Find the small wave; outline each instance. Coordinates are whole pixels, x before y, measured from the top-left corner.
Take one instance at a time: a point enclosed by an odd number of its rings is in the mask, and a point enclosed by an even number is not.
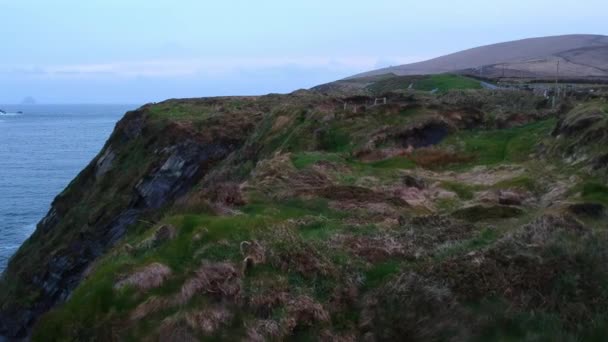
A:
[[[0,113],[0,117],[5,116],[20,116],[24,114],[20,113]]]
[[[19,248],[21,246],[19,245],[8,245],[6,246],[0,246],[0,250],[15,250]]]

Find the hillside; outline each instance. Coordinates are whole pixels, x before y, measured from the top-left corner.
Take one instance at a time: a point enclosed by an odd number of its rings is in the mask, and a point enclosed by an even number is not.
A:
[[[365,77],[392,73],[398,75],[423,75],[445,73],[463,73],[479,75],[491,78],[527,78],[554,79],[556,74],[557,61],[560,62],[560,77],[570,79],[587,79],[608,78],[608,36],[592,35],[567,35],[525,39],[479,47],[443,56],[426,61],[376,70],[353,76],[352,78]]]
[[[31,337],[34,341],[81,340],[187,341],[202,340],[257,341],[274,340],[391,341],[407,336],[413,340],[574,340],[598,338],[608,327],[605,308],[608,303],[608,226],[606,218],[608,167],[608,95],[597,93],[552,108],[546,99],[527,92],[481,90],[467,78],[444,76],[419,83],[420,90],[399,91],[405,80],[391,77],[370,78],[362,88],[323,86],[286,95],[171,100],[142,107],[125,115],[100,153],[57,198],[31,238],[20,248],[0,280],[0,336]],[[432,95],[426,90],[439,85],[446,87]],[[376,103],[380,93],[387,102]]]

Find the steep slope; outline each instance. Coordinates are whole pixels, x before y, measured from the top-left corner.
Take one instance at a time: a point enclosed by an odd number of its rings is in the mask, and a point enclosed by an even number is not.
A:
[[[286,340],[394,340],[403,335],[416,340],[534,339],[542,336],[550,340],[594,338],[608,326],[603,310],[608,302],[608,270],[606,210],[608,199],[606,153],[594,143],[605,140],[606,97],[597,96],[582,105],[567,104],[553,111],[545,100],[525,92],[466,90],[426,93],[394,91],[385,77],[367,85],[385,96],[387,101],[377,104],[372,94],[299,91],[288,95],[176,100],[145,106],[125,116],[102,151],[57,199],[37,230],[13,258],[0,283],[0,332],[11,337],[26,336],[34,324],[33,340]]]
[[[243,143],[244,132],[251,128],[254,117],[236,120],[228,113],[220,118],[207,115],[201,110],[193,122],[158,117],[152,108],[144,107],[128,114],[117,124],[115,131],[102,151],[54,201],[48,214],[39,224],[34,234],[23,245],[11,260],[2,278],[0,297],[0,333],[12,336],[22,336],[37,317],[57,303],[66,300],[73,289],[77,286],[88,266],[124,236],[128,227],[145,217],[151,219],[160,214],[162,208],[187,191],[208,169]],[[211,130],[194,130],[191,125],[217,121],[226,120]],[[181,106],[188,106],[188,102],[181,102]]]
[[[526,39],[484,46],[463,51],[421,62],[376,70],[353,76],[352,78],[365,77],[390,73],[398,75],[422,75],[452,72],[466,72],[478,74],[482,73],[486,77],[516,77],[539,78],[556,77],[556,62],[560,60],[560,77],[570,78],[608,77],[608,36],[594,35],[566,35]],[[482,71],[478,70],[483,67]]]

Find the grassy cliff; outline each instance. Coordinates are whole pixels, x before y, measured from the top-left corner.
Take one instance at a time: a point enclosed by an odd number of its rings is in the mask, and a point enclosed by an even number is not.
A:
[[[374,85],[387,97],[387,104],[373,105],[374,96],[323,91],[299,91],[288,95],[176,100],[145,106],[124,118],[102,152],[56,201],[48,217],[13,259],[0,285],[3,315],[38,309],[23,326],[34,323],[33,340],[340,340],[394,340],[407,335],[413,340],[571,340],[599,338],[608,326],[604,308],[608,303],[607,230],[605,206],[608,202],[605,165],[596,129],[604,124],[605,100],[550,109],[546,101],[526,93],[474,90],[454,90],[433,94],[396,90],[383,79]],[[136,212],[115,236],[116,218]],[[81,248],[99,251],[86,259]],[[69,271],[56,271],[60,259]],[[54,274],[62,280],[50,288]]]

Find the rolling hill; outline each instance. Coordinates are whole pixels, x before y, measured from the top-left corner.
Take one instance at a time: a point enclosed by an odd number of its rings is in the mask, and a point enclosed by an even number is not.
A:
[[[608,36],[598,35],[563,35],[519,40],[478,47],[458,52],[421,62],[380,69],[367,72],[350,77],[355,78],[366,77],[393,73],[397,75],[420,75],[448,73],[474,74],[489,78],[535,78],[539,79],[556,77],[557,64],[559,60],[559,74],[561,78],[578,79],[608,79]]]

